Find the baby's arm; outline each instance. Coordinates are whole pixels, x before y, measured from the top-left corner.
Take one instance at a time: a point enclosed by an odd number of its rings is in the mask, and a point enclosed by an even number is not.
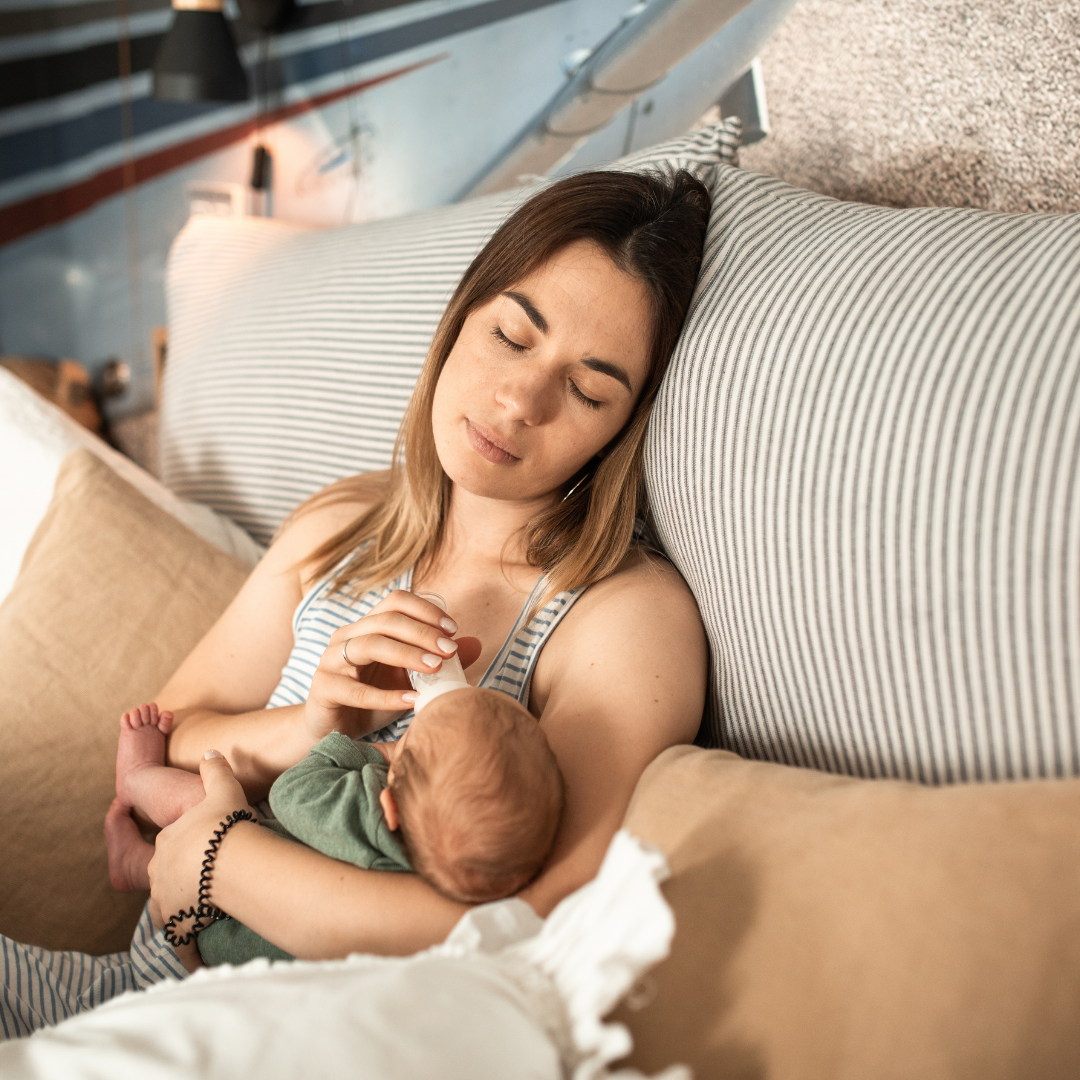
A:
[[[293,836],[322,853],[365,869],[406,870],[411,869],[400,843],[388,827],[378,804],[378,793],[382,786],[376,779],[385,766],[383,757],[336,731],[320,741],[299,764],[282,773],[271,789],[269,800],[275,817]],[[364,771],[365,765],[374,765],[374,770]]]

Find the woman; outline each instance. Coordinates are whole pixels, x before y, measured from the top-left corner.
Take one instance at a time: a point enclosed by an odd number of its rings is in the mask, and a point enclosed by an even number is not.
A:
[[[412,695],[405,669],[427,671],[458,650],[470,680],[514,693],[539,719],[567,782],[565,815],[553,854],[543,873],[521,894],[541,915],[594,875],[645,765],[667,747],[693,739],[704,707],[706,648],[696,605],[678,574],[638,539],[643,514],[642,447],[649,411],[693,293],[708,215],[708,190],[685,172],[671,179],[607,171],[568,178],[544,190],[509,218],[470,266],[446,310],[402,426],[394,467],[386,474],[350,478],[318,495],[292,517],[225,613],[170,680],[157,701],[175,714],[168,763],[203,773],[207,798],[159,835],[151,868],[152,896],[165,914],[193,906],[207,840],[226,815],[264,797],[274,779],[331,729],[376,740],[398,737],[407,726]],[[465,910],[413,875],[365,872],[286,841],[253,823],[241,822],[225,837],[213,867],[211,901],[300,959],[339,957],[355,951],[406,955],[443,939]],[[423,590],[447,597],[450,615],[416,594]]]

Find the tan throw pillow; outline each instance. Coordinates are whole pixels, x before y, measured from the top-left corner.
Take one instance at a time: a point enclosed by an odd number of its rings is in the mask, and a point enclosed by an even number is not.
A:
[[[663,888],[678,920],[672,954],[639,989],[640,1010],[622,1006],[617,1017],[630,1026],[636,1046],[630,1063],[649,1073],[673,1062],[687,1062],[697,1077],[833,1080],[1070,1078],[1080,1074],[1080,780],[927,787],[888,781],[862,781],[772,764],[748,762],[726,752],[680,747],[667,751],[643,774],[626,819],[628,830],[665,850],[674,876]]]
[[[0,613],[0,932],[26,943],[101,954],[126,948],[146,895],[115,893],[109,885],[102,823],[114,791],[114,768],[120,713],[154,696],[238,590],[248,571],[235,559],[207,543],[149,501],[84,448],[66,457],[57,480],[53,500],[28,549],[19,576]]]

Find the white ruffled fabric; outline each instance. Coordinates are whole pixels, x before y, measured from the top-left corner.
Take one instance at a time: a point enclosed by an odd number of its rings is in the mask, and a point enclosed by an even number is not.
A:
[[[503,901],[478,908],[464,917],[439,951],[461,950],[460,955],[484,960],[517,986],[532,1013],[557,1047],[566,1075],[576,1080],[598,1080],[609,1077],[628,1080],[642,1075],[636,1070],[608,1071],[608,1064],[629,1054],[633,1041],[624,1025],[603,1022],[603,1018],[628,992],[640,976],[668,954],[675,927],[673,913],[657,887],[669,874],[663,854],[621,830],[613,839],[597,878],[567,898],[542,922],[522,900]],[[689,1079],[689,1070],[678,1066],[661,1073],[663,1080]]]
[[[407,959],[354,955],[340,962],[259,962],[204,970],[186,980],[123,996],[34,1036],[0,1045],[0,1074],[7,1080],[128,1080],[257,1080],[290,1080],[297,1076],[342,1080],[402,1080],[432,1076],[453,1080],[640,1080],[637,1070],[608,1068],[632,1048],[628,1030],[602,1019],[646,970],[669,953],[674,919],[657,886],[668,874],[663,856],[622,831],[615,836],[596,879],[563,901],[544,922],[522,901],[513,899],[482,906],[467,914],[443,944]],[[689,1069],[673,1065],[655,1080],[690,1080]]]

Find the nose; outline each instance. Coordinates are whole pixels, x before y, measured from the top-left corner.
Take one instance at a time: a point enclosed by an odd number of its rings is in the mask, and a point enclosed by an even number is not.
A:
[[[512,419],[528,426],[537,426],[549,418],[555,401],[555,390],[549,377],[540,366],[522,364],[504,375],[496,386],[494,395],[496,401]]]

